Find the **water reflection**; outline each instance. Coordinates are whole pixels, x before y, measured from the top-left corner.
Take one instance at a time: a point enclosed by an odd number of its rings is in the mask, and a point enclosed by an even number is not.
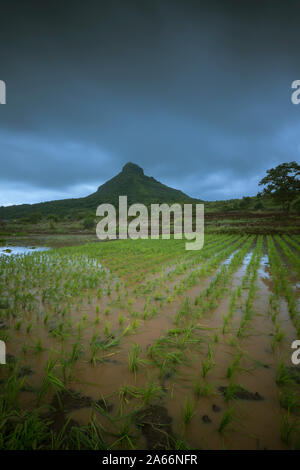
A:
[[[1,246],[0,249],[0,256],[3,255],[11,256],[14,255],[18,255],[29,254],[40,251],[45,251],[51,249],[48,247],[37,247],[31,246],[33,247],[17,246]]]

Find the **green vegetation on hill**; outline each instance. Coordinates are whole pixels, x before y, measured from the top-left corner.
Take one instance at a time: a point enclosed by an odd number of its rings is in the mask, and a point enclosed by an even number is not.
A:
[[[81,212],[85,213],[89,211],[95,214],[97,206],[103,203],[111,203],[117,207],[119,202],[119,196],[123,195],[127,195],[129,205],[136,203],[142,203],[147,206],[153,203],[189,203],[196,202],[196,199],[191,198],[181,191],[169,187],[163,184],[151,177],[145,176],[142,168],[135,164],[131,163],[127,163],[123,168],[121,172],[98,188],[96,192],[86,197],[52,201],[34,204],[30,205],[26,204],[4,207],[0,207],[0,219],[46,216],[53,214],[61,216],[70,216],[77,215]]]
[[[109,203],[118,208],[119,196],[128,196],[128,205],[135,203],[141,203],[149,207],[154,203],[181,204],[203,202],[199,199],[192,198],[181,191],[167,186],[151,177],[145,175],[143,169],[137,165],[129,162],[125,165],[120,173],[100,186],[97,191],[85,197],[51,201],[34,204],[26,204],[4,207],[0,207],[0,221],[13,221],[17,218],[21,223],[36,224],[42,221],[47,221],[50,229],[53,230],[57,222],[65,220],[83,220],[82,225],[83,229],[91,229],[94,224],[96,209],[101,203]],[[245,196],[240,199],[234,199],[205,202],[205,213],[219,213],[221,218],[223,213],[227,216],[231,213],[241,212],[245,215],[252,213],[282,211],[300,214],[300,184],[299,180],[300,168],[296,161],[279,165],[273,169],[267,170],[267,176],[258,184],[266,186],[263,192],[251,197]]]

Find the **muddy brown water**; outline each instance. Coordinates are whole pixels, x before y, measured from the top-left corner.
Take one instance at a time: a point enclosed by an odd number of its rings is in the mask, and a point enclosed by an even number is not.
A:
[[[134,295],[134,285],[123,300],[125,307],[117,300],[118,294],[114,292],[110,297],[104,296],[99,300],[92,296],[92,303],[77,301],[70,314],[73,325],[77,325],[85,314],[87,318],[79,341],[85,350],[74,366],[71,377],[67,380],[67,388],[86,397],[80,402],[72,399],[64,412],[63,419],[70,418],[78,425],[87,424],[93,412],[98,420],[113,433],[115,428],[103,414],[92,411],[91,404],[105,399],[112,417],[119,418],[121,409],[119,392],[121,387],[145,387],[152,380],[163,388],[152,404],[143,404],[135,398],[128,397],[124,408],[129,412],[136,410],[138,415],[131,421],[132,433],[137,436],[136,441],[138,448],[164,448],[171,443],[166,441],[164,430],[173,438],[183,438],[194,449],[285,449],[286,445],[281,441],[279,427],[284,411],[280,406],[279,391],[275,381],[276,371],[279,360],[290,353],[290,344],[298,337],[289,315],[287,304],[284,298],[280,298],[278,320],[285,333],[284,339],[273,352],[271,344],[274,327],[270,314],[269,298],[273,291],[272,274],[269,269],[267,253],[263,254],[259,267],[252,315],[245,336],[237,339],[236,335],[244,312],[248,291],[244,288],[237,302],[226,334],[222,333],[223,316],[228,313],[232,291],[241,284],[252,255],[251,247],[227,286],[227,291],[217,303],[216,307],[196,320],[196,324],[202,328],[197,334],[204,338],[198,348],[189,347],[186,352],[186,363],[176,366],[176,372],[161,376],[161,372],[153,362],[138,368],[136,375],[129,371],[128,355],[134,341],[141,347],[141,357],[149,360],[147,353],[149,347],[169,330],[175,327],[174,319],[185,298],[189,297],[192,306],[196,297],[208,287],[219,270],[219,268],[180,295],[173,292],[174,284],[187,275],[188,271],[169,281],[165,280],[160,289],[163,301],[152,300],[152,305],[157,306],[157,313],[145,321],[139,316],[136,329],[122,338],[118,345],[98,355],[99,362],[94,365],[89,362],[90,356],[89,344],[94,333],[99,333],[99,338],[104,338],[103,327],[107,321],[110,325],[111,334],[115,339],[121,334],[122,328],[135,320],[134,312],[142,314],[146,299]],[[30,368],[34,372],[27,376],[27,381],[34,390],[39,389],[50,350],[70,353],[76,334],[60,342],[54,339],[42,322],[36,322],[32,333],[26,334],[26,344],[34,344],[35,338],[40,338],[44,349],[39,355],[31,351],[23,352],[24,331],[14,331],[13,341],[8,344],[8,352],[21,360],[21,364]],[[258,394],[263,400],[245,400],[237,398],[227,402],[219,388],[230,385],[225,373],[238,352],[242,358],[234,377],[234,382],[241,385],[253,395]],[[212,345],[215,366],[201,379],[201,364],[206,355],[208,344]],[[212,387],[211,396],[196,398],[193,388],[196,377]],[[21,407],[33,410],[36,406],[36,395],[30,391],[23,391],[20,396]],[[184,424],[183,415],[184,401],[187,397],[194,406],[193,416],[189,424]],[[225,412],[234,407],[233,418],[223,434],[218,431]],[[155,434],[146,426],[142,434],[139,427],[146,419],[162,426]],[[174,295],[170,303],[165,302],[167,288]],[[94,323],[97,317],[96,305],[100,305],[100,325]],[[53,404],[53,393],[49,393],[47,399],[49,405]],[[234,256],[230,255],[222,264],[229,265]],[[119,325],[119,315],[124,315],[124,325]],[[130,307],[125,304],[129,297],[134,299]],[[218,334],[218,343],[213,340],[214,334]],[[170,266],[165,271],[166,275],[173,270]],[[106,307],[111,309],[108,315],[104,314]],[[58,426],[62,418],[60,414],[57,418]]]

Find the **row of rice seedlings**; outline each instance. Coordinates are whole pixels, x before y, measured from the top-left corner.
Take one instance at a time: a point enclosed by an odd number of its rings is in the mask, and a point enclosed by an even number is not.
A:
[[[283,358],[281,359],[277,366],[275,379],[277,384],[280,388],[279,396],[280,406],[287,411],[282,417],[280,424],[280,435],[283,442],[289,447],[294,444],[295,438],[299,440],[300,436],[300,422],[297,417],[299,416],[300,408],[299,390],[298,379],[300,383],[300,373],[298,378],[290,372],[290,370],[286,365]]]
[[[193,263],[185,264],[180,267],[180,271],[176,270],[169,274],[168,273],[168,278],[175,275],[179,275],[183,274],[187,271],[193,271],[183,279],[179,285],[175,285],[173,290],[173,294],[179,295],[185,290],[193,285],[198,282],[197,278],[205,276],[207,274],[206,263],[201,264],[201,275],[199,275],[199,269],[194,269],[193,266],[199,266],[200,261],[206,259],[214,258],[219,248],[222,248],[221,253],[222,251],[224,257],[226,256],[226,252],[224,255],[224,244],[220,244],[220,246],[204,247],[194,259],[193,257]],[[196,275],[198,270],[198,276]]]
[[[291,446],[292,440],[295,434],[298,434],[298,440],[299,438],[300,422],[291,417],[289,410],[287,413],[282,416],[280,424],[280,433],[281,439],[287,446]],[[298,441],[298,445],[299,447],[299,443]]]
[[[281,293],[285,297],[287,302],[290,315],[298,334],[300,334],[300,316],[297,310],[297,304],[294,292],[289,282],[287,273],[286,268],[282,265],[282,261],[274,244],[274,242],[271,236],[267,236],[268,249],[268,253],[272,274],[272,278],[274,283],[275,293],[278,297]]]
[[[157,315],[157,308],[153,307],[151,309],[150,304],[150,299],[148,298],[145,303],[144,310],[142,317],[145,320],[149,318],[152,318],[156,313]],[[228,249],[222,250],[222,256],[221,260],[228,256],[228,254],[235,250],[237,246],[241,246],[240,245],[243,241],[238,240],[238,244],[236,244],[230,248],[230,252]],[[176,319],[175,323],[177,322],[180,316],[184,315],[184,310],[187,306],[183,306],[183,308],[178,313],[175,318]],[[220,258],[216,256],[217,260],[218,264],[219,262]],[[232,241],[231,239],[231,243],[232,245]],[[216,263],[216,261],[213,262]]]
[[[65,320],[52,327],[51,328],[51,336],[57,339],[61,339],[63,341],[71,335],[71,325],[70,321],[65,322]],[[73,366],[69,368],[69,362],[67,359],[63,359],[63,366],[64,382],[66,379],[66,369],[70,368],[70,376],[74,366],[74,356],[72,357],[70,366]],[[82,329],[86,326],[87,316],[83,315],[82,319],[78,325],[78,340],[82,335]],[[41,353],[44,349],[41,344],[41,340],[37,340],[35,349],[37,353]],[[92,363],[96,363],[96,354],[98,350],[98,347],[92,346],[93,350],[91,360]],[[109,343],[105,343],[105,348],[113,346],[116,344],[116,341],[110,341]],[[108,321],[105,325],[105,332],[108,337],[109,331],[110,327]],[[48,323],[48,313],[44,318],[44,324]],[[16,329],[20,329],[21,322],[16,324]],[[27,334],[31,328],[31,323],[27,328]],[[66,316],[64,312],[62,312],[62,316]]]
[[[241,370],[240,364],[242,356],[241,352],[236,352],[232,361],[229,365],[226,372],[226,378],[229,378],[227,379],[232,380],[237,372],[240,370]]]
[[[18,257],[1,257],[0,263],[5,275],[5,290],[9,303],[10,310],[20,309],[30,311],[38,305],[40,298],[43,303],[47,302],[52,305],[55,311],[61,311],[64,316],[65,310],[61,307],[65,300],[77,294],[83,290],[93,288],[107,275],[104,271],[90,264],[86,264],[86,260],[81,260],[79,264],[85,268],[80,270],[77,265],[74,269],[70,269],[70,264],[68,260],[56,254],[47,254],[47,258],[44,254],[37,254]],[[64,277],[65,282],[61,282]]]
[[[80,253],[91,253],[91,256],[99,260],[117,274],[123,277],[131,278],[129,282],[133,284],[142,279],[145,272],[150,271],[154,273],[161,269],[161,264],[173,259],[184,252],[184,240],[160,240],[135,240],[134,243],[130,240],[119,240],[117,245],[112,243],[102,244],[89,244],[82,247],[76,247],[76,251]],[[73,253],[73,246],[65,251]],[[138,268],[143,266],[143,272]]]
[[[52,364],[48,361],[46,369],[44,378],[41,389],[38,394],[38,401],[39,403],[49,394],[47,393],[55,391],[59,399],[59,394],[64,388],[63,382],[60,378],[53,374],[54,362]],[[61,334],[63,332],[64,324],[57,326],[54,336],[57,337],[57,333]],[[74,364],[77,355],[75,349],[72,353],[71,363]],[[68,361],[62,362],[62,374],[65,378],[65,368]],[[86,315],[82,319],[83,325],[86,320]],[[41,351],[42,349],[40,346],[39,348]],[[39,344],[41,343],[39,339]]]
[[[300,245],[292,236],[284,235],[282,236],[282,237],[286,242],[298,251],[300,251]]]
[[[237,332],[237,336],[240,337],[245,335],[246,328],[248,323],[252,317],[253,313],[253,304],[256,288],[257,271],[260,265],[260,261],[262,256],[263,242],[263,237],[259,236],[254,250],[249,264],[247,270],[246,277],[250,272],[250,283],[249,287],[248,294],[245,305],[245,312],[242,318],[239,328]]]
[[[153,306],[149,312],[149,298],[145,305],[144,310],[142,317],[143,319],[147,319],[150,318],[157,313],[157,308]],[[129,329],[131,330],[133,330],[135,328],[136,328],[138,322],[136,320],[134,323],[133,321],[132,328]],[[131,313],[131,317],[133,315],[139,316],[141,315],[137,312],[132,311]],[[128,333],[129,327],[126,327],[125,333],[127,334]],[[120,317],[120,323],[122,323],[122,317]]]
[[[249,238],[239,251],[235,253],[231,260],[230,264],[227,266],[223,265],[220,270],[212,281],[207,289],[195,298],[195,303],[198,307],[198,311],[200,316],[207,311],[212,310],[216,308],[218,300],[227,292],[227,286],[236,270],[241,264],[253,241],[253,237],[249,237]]]
[[[201,363],[201,372],[202,378],[205,378],[210,370],[215,366],[214,356],[212,346],[211,344],[208,344],[208,349],[206,357]]]
[[[200,341],[197,333],[200,328],[194,322],[199,316],[199,312],[195,312],[191,305],[190,299],[186,297],[180,309],[174,317],[175,328],[168,331],[166,335],[157,339],[154,343],[148,350],[148,355],[160,369],[160,375],[163,375],[165,370],[169,372],[175,373],[177,366],[186,362],[186,355],[189,345],[195,346],[203,344],[204,338],[200,336]],[[224,285],[231,277],[234,271],[241,263],[245,255],[249,249],[253,241],[253,237],[251,237],[242,248],[242,253],[236,253],[232,259],[229,267],[223,266],[217,275],[215,280],[211,282],[209,287],[204,294],[208,302],[212,296],[216,302],[225,292]],[[194,391],[197,396],[214,393],[211,385],[204,382],[209,371],[214,367],[215,363],[213,357],[212,345],[209,343],[207,354],[201,363],[201,370],[200,374],[202,378],[197,379],[194,385]],[[183,330],[183,325],[188,325],[189,332]],[[176,347],[175,351],[169,349]],[[198,299],[194,302],[198,305]]]
[[[56,336],[56,337],[60,336],[62,340],[63,339],[67,337],[66,336],[69,334],[65,331],[64,332],[61,324],[58,329],[54,330],[53,330],[52,334]],[[152,308],[151,312],[151,316],[155,313],[156,313],[154,308]],[[82,328],[82,327],[81,323],[78,327],[79,332],[81,332]],[[108,324],[106,324],[106,334],[108,334]],[[17,323],[16,328],[19,328],[20,326],[21,325]],[[44,321],[47,322],[47,316]],[[96,322],[99,322],[99,316],[97,321],[96,319]],[[145,316],[148,314],[144,313],[144,317]],[[134,324],[133,326],[135,326]]]
[[[278,316],[280,311],[280,297],[278,288],[276,288],[274,292],[269,295],[269,313],[272,322],[274,326],[275,332],[272,336],[271,346],[273,353],[277,347],[281,344],[285,336],[285,332],[282,327],[278,320]],[[278,282],[275,277],[275,282]],[[272,282],[274,279],[272,277]]]
[[[279,245],[282,250],[284,254],[288,259],[293,267],[294,267],[298,275],[300,275],[300,261],[298,256],[294,253],[283,239],[279,235],[275,235],[274,240],[275,238],[276,243]]]
[[[202,258],[205,252],[210,252],[212,245],[219,242],[210,237],[205,240],[205,244],[201,252],[182,252],[181,255],[176,257],[171,264],[167,263],[162,265],[159,272],[155,277],[148,279],[146,283],[141,283],[138,287],[141,292],[145,289],[153,290],[156,284],[162,280],[162,279],[166,279],[170,280],[175,275],[185,272],[188,266],[192,265]]]
[[[228,326],[234,314],[237,300],[238,294],[238,289],[236,289],[232,291],[229,307],[229,311],[228,311],[227,315],[223,315],[223,321],[222,332],[224,336],[226,334],[228,330]]]
[[[192,287],[198,283],[200,279],[206,277],[218,267],[223,260],[227,258],[238,249],[243,245],[247,237],[245,236],[239,239],[235,243],[224,249],[219,253],[214,256],[206,263],[204,263],[192,272],[176,286],[176,292],[181,294],[186,290]],[[221,271],[223,267],[222,265]]]
[[[194,266],[199,266],[199,263],[203,260],[214,258],[220,249],[223,254],[222,256],[227,256],[225,252],[224,244],[227,245],[223,240],[216,243],[211,243],[211,245],[205,244],[204,248],[198,252],[199,253],[187,262],[180,263],[178,267],[166,275],[147,282],[147,284],[139,286],[139,291],[142,293],[150,293],[157,289],[161,286],[165,287],[165,283],[166,281],[170,282],[175,276],[179,276],[186,273],[188,271],[193,271],[188,275],[186,275],[184,279],[180,282],[178,286],[175,283],[175,287],[173,290],[173,295],[180,295],[182,292],[198,282],[199,274],[197,275],[199,268],[195,271]],[[204,267],[205,265],[201,263],[201,277],[204,277],[209,269]],[[156,296],[161,298],[162,294],[157,293]],[[232,237],[228,244],[228,245],[232,245]],[[167,288],[164,293],[168,293]],[[169,301],[173,298],[169,296]],[[213,263],[219,263],[218,260]]]

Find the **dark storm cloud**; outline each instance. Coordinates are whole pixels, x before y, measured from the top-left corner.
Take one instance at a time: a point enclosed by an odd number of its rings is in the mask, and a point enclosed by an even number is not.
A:
[[[124,1],[49,2],[19,1],[2,3],[0,41],[1,77],[7,83],[7,104],[0,106],[1,183],[0,204],[16,203],[85,195],[119,171],[122,165],[129,160],[141,165],[146,173],[193,196],[208,199],[221,199],[257,193],[257,183],[266,169],[283,161],[299,160],[300,141],[299,136],[300,108],[291,104],[291,81],[300,78],[300,65],[298,56],[300,8],[299,2],[265,1],[152,1],[138,2]]]

